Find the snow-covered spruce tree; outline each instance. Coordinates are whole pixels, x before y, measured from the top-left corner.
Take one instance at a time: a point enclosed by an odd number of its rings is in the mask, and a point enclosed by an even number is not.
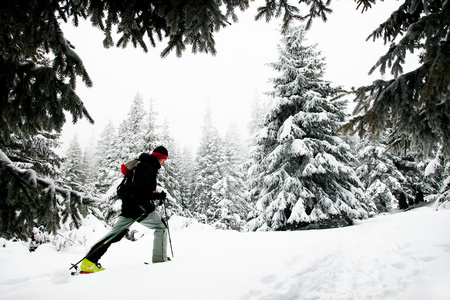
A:
[[[83,156],[81,148],[79,144],[77,135],[75,135],[70,143],[69,147],[66,152],[64,161],[61,168],[65,183],[72,189],[81,192],[83,191],[83,187],[86,181],[86,175],[83,164]]]
[[[117,133],[113,123],[109,120],[99,137],[96,148],[97,163],[95,172],[97,177],[95,186],[98,194],[105,194],[108,190],[117,180],[121,175],[120,168],[121,162],[118,156],[117,137]]]
[[[140,154],[144,151],[146,142],[145,140],[147,129],[146,122],[147,114],[144,106],[144,102],[142,97],[138,92],[133,101],[126,119],[121,122],[118,132],[118,143],[117,147],[119,150],[119,158],[123,161],[128,161],[132,159],[138,158]]]
[[[212,122],[209,106],[206,111],[202,131],[202,135],[197,152],[195,168],[195,177],[194,188],[192,196],[193,210],[199,220],[211,224],[215,219],[215,207],[212,201],[214,191],[213,190],[213,186],[221,179],[222,173],[221,173],[224,161],[222,149],[222,141],[218,131],[214,126]]]
[[[267,153],[263,153],[266,149],[258,146],[259,136],[263,127],[262,121],[264,116],[270,108],[270,101],[266,98],[261,99],[261,98],[257,96],[252,104],[252,109],[251,118],[248,127],[250,135],[248,160],[243,164],[246,171],[246,189],[248,192],[248,203],[253,206],[259,198],[260,191],[259,186],[260,184],[258,175],[261,171],[261,167],[259,163]]]
[[[180,198],[180,204],[184,209],[189,211],[193,211],[194,207],[194,203],[192,201],[192,195],[194,188],[194,182],[195,166],[193,154],[192,150],[188,147],[184,145],[180,156],[180,160],[178,166],[179,170]]]
[[[48,139],[55,134],[41,134],[32,137],[24,142],[15,141],[14,148],[8,153],[17,161],[13,163],[1,150],[2,157],[0,173],[1,177],[0,186],[4,187],[0,203],[0,235],[7,238],[15,237],[24,240],[31,239],[30,250],[41,243],[52,241],[53,237],[63,223],[70,223],[71,228],[76,228],[81,225],[82,217],[91,209],[95,210],[96,199],[85,195],[85,185],[80,182],[84,180],[83,161],[81,150],[75,138],[68,152],[69,158],[65,160],[60,169],[58,167],[61,160],[53,151],[53,147],[58,143],[54,140]],[[15,152],[22,148],[24,152]],[[59,187],[65,185],[66,189]],[[17,157],[15,153],[21,153]],[[59,186],[54,185],[56,181]]]
[[[157,125],[157,121],[158,113],[155,109],[154,106],[154,102],[152,98],[150,101],[149,109],[147,114],[146,123],[146,127],[144,141],[144,146],[145,148],[141,150],[149,152],[153,151],[153,149],[161,144],[159,141],[161,137],[158,137],[159,126]]]
[[[98,204],[104,218],[108,224],[112,225],[112,218],[115,218],[121,206],[120,200],[115,198],[115,188],[123,177],[120,170],[120,165],[124,162],[119,159],[118,138],[116,128],[111,120],[109,120],[100,135],[95,149],[97,161],[95,168],[95,186],[96,194],[99,195],[100,201]]]
[[[0,185],[1,189],[0,198],[0,236],[8,239],[15,238],[26,240],[33,237],[33,230],[42,225],[44,226],[43,230],[50,232],[56,232],[59,226],[60,219],[57,208],[57,201],[55,195],[54,187],[52,182],[44,182],[44,179],[37,177],[36,172],[30,169],[23,169],[16,167],[10,159],[0,150]],[[41,183],[49,188],[45,189],[39,188]]]
[[[396,159],[386,148],[386,144],[378,143],[358,139],[355,150],[357,153],[357,162],[355,166],[356,173],[363,184],[365,191],[366,198],[371,199],[375,204],[379,212],[385,212],[398,207],[398,195],[404,192],[403,189],[406,179],[398,170],[395,164]]]
[[[418,191],[420,191],[426,195],[434,193],[438,187],[431,181],[424,177],[424,172],[418,166],[417,160],[415,158],[417,153],[407,153],[409,152],[395,153],[395,151],[393,157],[394,159],[394,163],[398,171],[402,174],[405,179],[405,181],[402,186],[402,190],[405,195],[408,205],[413,205]]]
[[[57,203],[55,198],[54,200],[48,190],[40,193],[34,182],[28,191],[23,194],[17,191],[9,195],[20,196],[16,199],[12,198],[8,200],[11,205],[0,205],[0,214],[6,222],[1,225],[3,227],[11,219],[10,225],[14,224],[18,226],[7,229],[8,235],[11,234],[10,230],[17,230],[14,235],[21,238],[30,237],[34,244],[30,246],[30,250],[39,244],[48,241],[51,236],[49,231],[55,231],[58,227],[59,216],[57,214]],[[60,175],[60,165],[63,159],[53,151],[59,146],[59,134],[55,133],[40,132],[39,134],[27,138],[15,136],[9,140],[9,144],[5,144],[3,140],[0,141],[0,148],[4,149],[7,156],[18,169],[28,169],[33,172],[38,176],[45,178],[59,179]],[[33,219],[32,224],[28,218],[18,217],[16,224],[14,220],[13,212],[3,212],[2,209],[8,209],[8,207],[16,207],[18,211],[24,212],[31,219],[34,214],[39,215],[39,219]],[[14,184],[8,183],[4,181],[5,186],[10,190],[2,189],[3,194],[7,194],[15,189]],[[1,171],[0,172],[4,180],[10,177]],[[49,202],[35,204],[34,201],[44,201],[49,198]],[[28,188],[27,180],[17,182],[24,184]],[[0,228],[0,236],[5,231]],[[34,181],[33,176],[28,176],[30,180]],[[33,200],[32,197],[38,197]],[[26,224],[20,224],[21,221]],[[39,212],[35,210],[37,207]]]
[[[266,94],[263,98],[260,94],[256,94],[251,107],[251,113],[250,120],[248,124],[248,129],[251,139],[254,140],[254,138],[260,130],[261,126],[260,122],[269,109],[271,103],[270,99]],[[254,143],[252,140],[251,144],[253,145]]]
[[[436,200],[436,207],[439,208],[441,207],[446,208],[450,207],[450,160],[443,157],[441,151],[438,151],[435,158],[429,161],[424,168],[424,174],[426,182],[431,182],[433,187],[436,187],[435,193],[427,196],[425,196],[425,200],[432,201]],[[416,199],[415,202],[417,202],[421,199]]]
[[[258,180],[260,193],[258,201],[249,215],[248,230],[278,230],[302,228],[314,222],[314,227],[330,227],[348,225],[353,218],[365,218],[376,209],[373,203],[364,198],[361,183],[349,163],[353,158],[348,145],[335,133],[345,116],[343,102],[336,100],[331,102],[330,97],[334,95],[335,89],[322,79],[325,66],[324,60],[313,46],[304,46],[305,32],[303,27],[293,27],[283,35],[279,61],[271,64],[281,75],[273,79],[275,103],[265,117],[264,127],[259,135],[258,145],[262,150],[255,152],[264,155],[255,157],[259,166]]]
[[[61,168],[63,181],[68,189],[76,191],[82,194],[90,194],[86,192],[86,179],[87,177],[85,167],[84,169],[83,153],[79,144],[77,135],[75,135],[72,140],[66,152],[64,161]],[[59,208],[63,223],[69,220],[81,225],[82,216],[86,216],[92,209],[82,205],[83,198],[80,196],[76,197],[59,198]],[[90,203],[93,210],[98,205],[98,201]],[[79,227],[76,224],[75,227]]]
[[[70,222],[73,227],[78,228],[81,224],[81,215],[87,213],[88,207],[92,206],[99,200],[68,188],[62,188],[55,185],[53,180],[37,176],[35,171],[28,169],[22,169],[14,165],[12,161],[0,150],[0,186],[6,187],[0,195],[0,236],[7,238],[18,238],[24,240],[34,237],[34,229],[38,228],[42,232],[51,233],[55,234],[62,223]]]
[[[83,168],[85,175],[84,192],[89,195],[97,195],[95,188],[96,181],[97,177],[96,172],[97,159],[96,152],[94,148],[95,142],[94,138],[92,138],[88,146],[84,149],[82,153],[83,163]]]
[[[438,207],[449,208],[450,206],[450,160],[442,161],[444,169],[443,176],[444,174],[444,179],[441,184],[440,189],[440,193],[437,199]]]
[[[221,172],[221,178],[213,187],[214,191],[212,200],[211,201],[216,209],[214,214],[215,218],[214,227],[221,229],[225,229],[242,230],[245,224],[245,220],[247,215],[250,210],[250,206],[247,201],[247,195],[245,187],[245,181],[246,177],[244,171],[244,167],[242,162],[245,158],[245,153],[241,147],[242,143],[235,127],[230,127],[226,135],[223,143],[224,161]]]

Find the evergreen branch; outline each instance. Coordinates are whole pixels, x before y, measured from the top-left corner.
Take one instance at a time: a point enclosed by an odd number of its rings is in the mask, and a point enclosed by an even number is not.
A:
[[[32,234],[32,230],[35,225],[35,219],[39,220],[51,231],[57,229],[59,217],[56,205],[56,195],[60,195],[68,201],[69,207],[66,207],[68,214],[70,214],[75,226],[79,227],[80,219],[77,211],[85,209],[82,207],[94,205],[101,199],[88,196],[73,190],[56,186],[53,181],[39,177],[31,170],[24,170],[15,166],[2,150],[0,150],[0,173],[4,179],[0,182],[2,189],[8,191],[5,196],[7,200],[0,205],[0,214],[4,217],[0,224],[0,231],[2,235],[7,237],[18,236],[24,239],[30,238]],[[72,201],[74,198],[79,200]]]
[[[439,103],[425,100],[421,95],[427,80],[431,63],[426,63],[417,69],[400,76],[396,80],[384,81],[380,80],[376,81],[370,86],[362,87],[355,91],[356,96],[355,100],[358,104],[354,111],[355,116],[339,129],[346,133],[358,133],[362,137],[368,135],[372,139],[377,138],[385,129],[389,125],[396,129],[391,134],[391,145],[398,144],[398,140],[409,141],[401,145],[409,148],[413,147],[421,149],[421,155],[425,157],[432,154],[434,150],[442,144],[446,150],[450,145],[450,128],[447,122],[449,107],[446,101]],[[446,151],[446,155],[450,154],[450,151]]]
[[[306,30],[308,30],[312,24],[313,19],[320,17],[325,23],[327,20],[327,15],[333,11],[329,8],[331,0],[324,1],[320,0],[299,0],[299,4],[305,3],[305,4],[309,5],[309,13],[305,15],[300,14],[300,10],[297,6],[289,4],[288,0],[266,0],[265,6],[258,7],[256,17],[255,15],[255,20],[259,20],[264,17],[267,23],[274,17],[279,18],[282,14],[283,16],[282,33],[285,34],[293,20],[303,21],[307,19]]]
[[[177,58],[182,56],[182,52],[186,49],[186,47],[182,39],[183,35],[180,31],[178,34],[171,36],[167,47],[161,52],[160,56],[163,58],[167,56],[175,47],[176,49],[176,54]]]
[[[394,40],[399,35],[401,35],[408,30],[409,27],[420,19],[420,11],[415,11],[412,15],[410,12],[408,0],[396,10],[392,13],[390,17],[375,30],[365,39],[368,40],[372,38],[374,42],[377,39],[383,37],[385,45],[389,42]]]
[[[58,2],[47,4],[37,1],[32,1],[24,5],[8,2],[2,2],[1,21],[9,31],[8,35],[2,35],[1,43],[2,47],[0,61],[1,75],[0,73],[2,113],[0,124],[4,138],[9,139],[11,133],[15,133],[22,137],[32,136],[43,130],[50,131],[55,130],[59,132],[65,121],[64,111],[71,113],[74,120],[85,117],[91,122],[93,121],[83,104],[74,92],[76,85],[76,77],[80,75],[87,87],[92,86],[92,82],[80,59],[66,40],[59,26],[56,14],[60,19],[67,20],[65,14],[68,8],[59,6]],[[46,56],[50,53],[55,54],[52,63]],[[79,9],[75,9],[73,13],[79,14]],[[71,88],[65,86],[70,84]]]
[[[406,50],[408,50],[412,53],[414,53],[414,49],[422,48],[421,44],[418,41],[426,34],[428,36],[433,36],[436,28],[440,28],[440,24],[435,24],[436,20],[436,16],[432,14],[421,18],[416,22],[410,25],[405,35],[398,43],[399,44],[392,43],[390,48],[386,54],[380,58],[376,64],[370,69],[369,74],[373,74],[374,70],[380,67],[380,71],[383,75],[385,73],[386,63],[391,68],[391,72],[396,79],[403,71],[401,66],[405,61]],[[397,27],[391,27],[396,29],[396,33],[384,33],[385,41],[390,39],[394,39],[397,33],[403,33]],[[371,33],[373,34],[367,38],[374,37],[379,33]],[[395,59],[396,61],[392,64]]]
[[[410,0],[401,5],[397,10],[368,37],[374,39],[383,38],[385,43],[391,42],[390,47],[386,54],[382,56],[370,70],[369,74],[373,73],[378,68],[383,75],[388,67],[395,79],[390,81],[376,81],[371,86],[358,89],[355,100],[359,102],[354,113],[359,114],[343,127],[343,131],[359,132],[360,136],[371,135],[378,136],[388,124],[392,129],[389,148],[398,150],[400,146],[410,150],[415,149],[417,153],[416,159],[423,158],[433,154],[440,146],[447,150],[450,146],[450,127],[446,124],[450,114],[448,105],[450,78],[450,43],[449,39],[450,13],[450,5],[448,1],[430,1]],[[416,49],[424,51],[420,55],[421,66],[407,74],[403,74],[403,66],[405,62],[407,50],[413,54]],[[403,36],[397,43],[393,42],[399,35]],[[450,155],[450,151],[444,151],[446,155]]]
[[[372,7],[373,6],[371,5],[376,3],[376,0],[356,0],[357,6],[357,11],[362,5],[361,13],[363,13],[368,10],[368,9]]]

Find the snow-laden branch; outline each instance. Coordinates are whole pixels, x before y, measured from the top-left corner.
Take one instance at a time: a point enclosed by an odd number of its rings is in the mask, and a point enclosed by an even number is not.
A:
[[[55,185],[55,183],[51,180],[38,177],[34,171],[30,169],[25,170],[17,167],[13,163],[1,149],[0,152],[0,165],[2,169],[6,169],[15,174],[21,178],[25,180],[34,187],[38,187],[39,186],[45,189],[49,189],[52,195],[56,193],[60,194],[64,197],[75,197],[81,199],[83,204],[89,204],[95,202],[100,201],[100,199],[95,197],[88,196],[84,194],[74,190],[67,188],[63,188]]]

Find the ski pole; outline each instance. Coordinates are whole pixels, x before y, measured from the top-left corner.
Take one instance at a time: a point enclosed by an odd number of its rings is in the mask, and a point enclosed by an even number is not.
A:
[[[130,225],[127,226],[117,233],[104,242],[95,249],[94,250],[91,254],[95,253],[96,252],[104,245],[108,243],[120,234],[126,230],[132,225],[136,222],[138,221],[146,215],[146,213],[143,213],[142,215],[135,219],[133,221]],[[81,260],[74,264],[70,264],[73,265],[68,269],[70,270],[73,268],[77,268],[78,264],[82,262],[86,257],[87,259],[87,255],[81,259]]]
[[[168,232],[169,243],[170,245],[172,257],[174,257],[172,245],[171,239],[169,226],[168,223],[168,218],[166,208],[165,201],[163,201],[163,203],[166,219],[167,220],[165,225],[166,225]]]

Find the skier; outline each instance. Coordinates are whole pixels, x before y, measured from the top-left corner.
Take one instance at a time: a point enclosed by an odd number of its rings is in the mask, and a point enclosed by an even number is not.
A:
[[[163,201],[167,198],[165,192],[156,193],[156,186],[157,184],[156,179],[158,171],[168,158],[168,150],[162,146],[157,146],[151,154],[143,153],[139,156],[139,163],[136,167],[132,185],[132,199],[122,200],[122,206],[121,213],[116,222],[109,233],[96,243],[90,250],[81,264],[81,271],[90,273],[104,270],[98,262],[101,257],[107,250],[112,243],[120,241],[127,233],[126,229],[137,219],[141,217],[138,222],[148,228],[154,230],[152,263],[170,261],[166,254],[167,242],[167,227],[161,217],[155,210],[155,205],[153,200],[159,200]]]

